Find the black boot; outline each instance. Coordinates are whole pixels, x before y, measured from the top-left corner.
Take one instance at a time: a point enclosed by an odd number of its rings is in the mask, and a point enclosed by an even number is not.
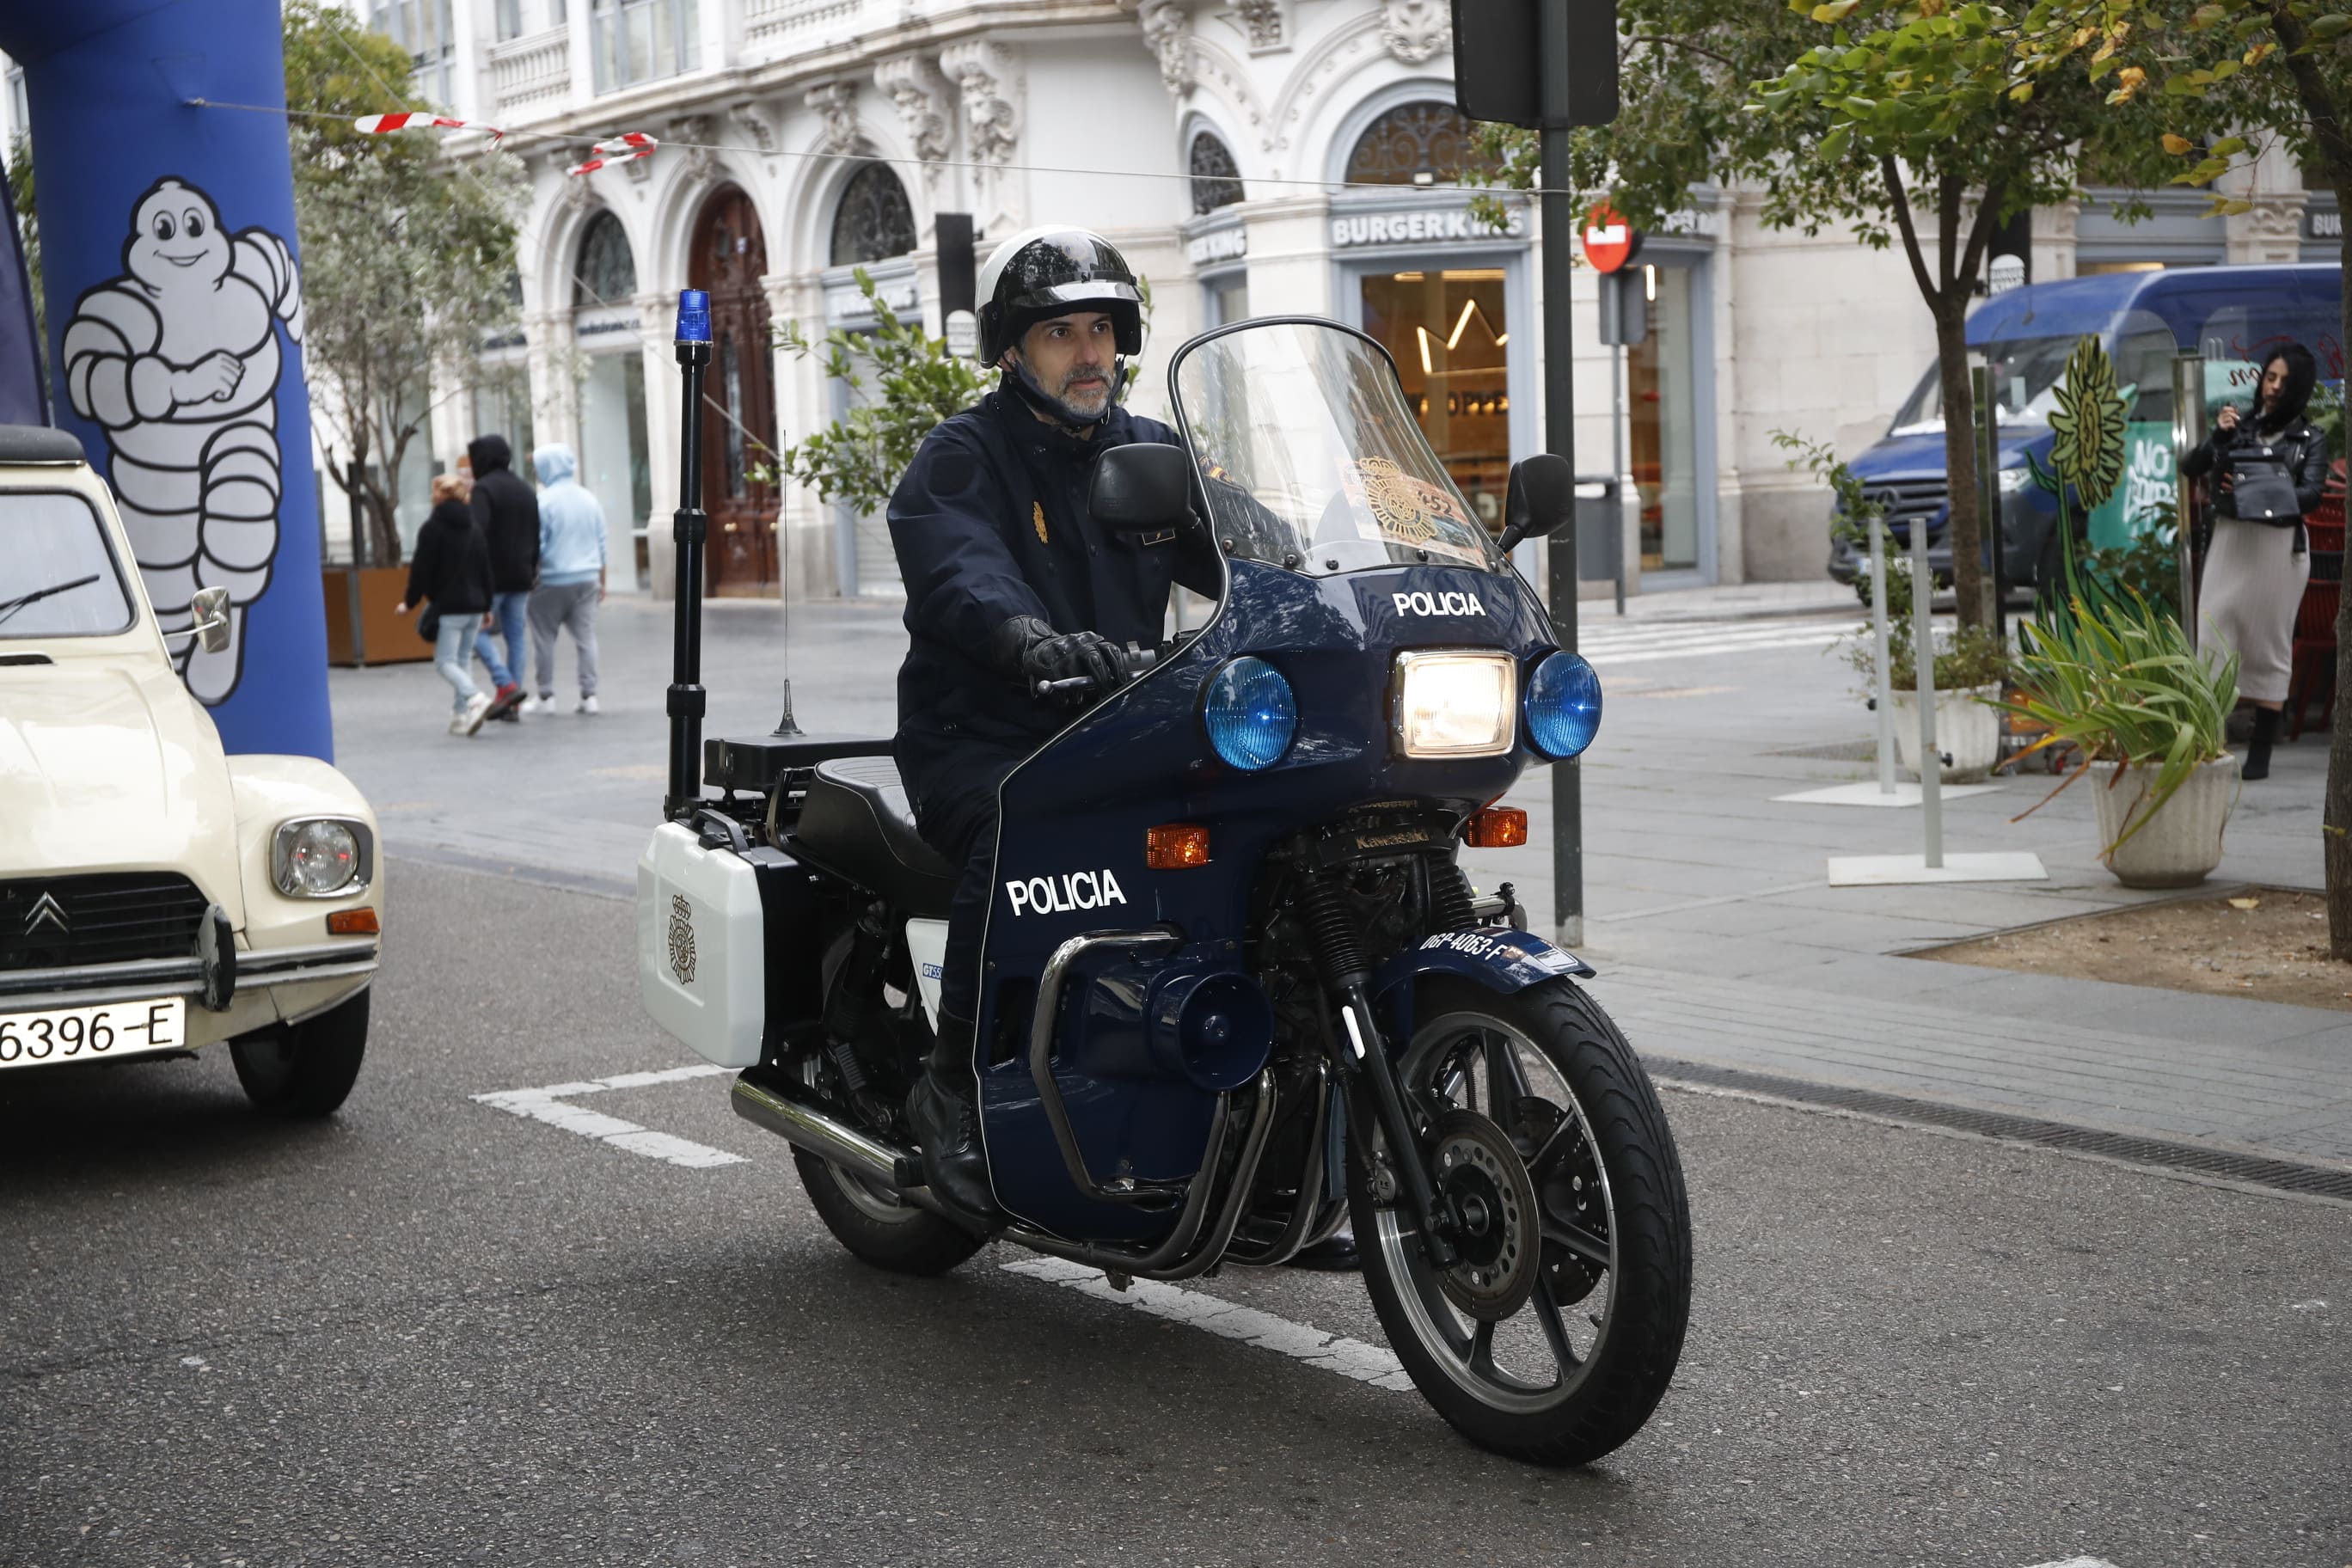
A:
[[[998,1212],[989,1183],[978,1124],[974,1022],[941,1011],[939,1032],[923,1077],[910,1092],[905,1109],[919,1145],[928,1186],[942,1200],[976,1216],[989,1216]]]
[[[2281,710],[2259,708],[2255,710],[2253,726],[2245,760],[2241,775],[2244,781],[2259,781],[2268,777],[2272,750],[2279,731],[2282,715]]]

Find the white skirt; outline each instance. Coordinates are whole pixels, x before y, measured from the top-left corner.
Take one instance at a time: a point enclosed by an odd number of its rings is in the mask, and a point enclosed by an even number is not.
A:
[[[2299,530],[2228,518],[2216,518],[2198,605],[2199,647],[2212,654],[2233,650],[2240,658],[2239,693],[2242,700],[2267,703],[2283,703],[2289,690],[2294,626],[2310,571],[2310,554],[2294,552]]]

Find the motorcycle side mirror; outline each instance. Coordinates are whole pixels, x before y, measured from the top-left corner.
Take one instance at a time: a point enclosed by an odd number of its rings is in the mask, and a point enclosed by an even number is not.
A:
[[[1524,539],[1549,536],[1572,521],[1575,503],[1575,477],[1571,463],[1559,454],[1538,453],[1512,465],[1509,474],[1505,510],[1506,526],[1498,543],[1507,553]]]
[[[1106,529],[1141,531],[1167,529],[1185,521],[1189,510],[1192,468],[1191,456],[1181,447],[1154,443],[1133,443],[1104,450],[1095,465],[1088,501],[1091,517]]]

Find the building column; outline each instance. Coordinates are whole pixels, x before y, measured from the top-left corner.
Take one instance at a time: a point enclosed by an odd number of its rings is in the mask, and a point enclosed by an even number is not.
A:
[[[784,479],[778,474],[779,511],[776,535],[781,597],[787,603],[839,596],[839,581],[831,509],[820,502],[814,490]],[[771,384],[778,452],[770,464],[781,468],[782,449],[830,420],[826,381],[817,362],[793,353],[776,341],[772,348]],[[798,321],[806,335],[821,335],[824,315],[823,288],[812,275],[770,274],[761,280],[769,306],[772,339],[786,322]]]
[[[678,429],[681,412],[680,376],[670,331],[664,329],[676,321],[677,292],[656,291],[637,294],[632,301],[639,319],[645,374],[647,453],[650,481],[650,508],[647,536],[651,597],[668,600],[676,594],[675,546],[669,522],[679,503],[679,462]]]
[[[2300,169],[2274,142],[2252,163],[2239,166],[2215,184],[2216,193],[2252,203],[2249,211],[2226,216],[2222,220],[2226,259],[2230,264],[2294,264],[2301,260],[2301,222],[2306,197]]]
[[[529,384],[534,441],[559,442],[579,450],[578,414],[580,389],[573,373],[575,341],[569,311],[541,310],[525,317]]]
[[[1330,203],[1326,196],[1313,195],[1243,203],[1238,207],[1248,235],[1247,270],[1250,309],[1253,315],[1303,314],[1329,315],[1333,309],[1331,276],[1333,250],[1329,230]]]

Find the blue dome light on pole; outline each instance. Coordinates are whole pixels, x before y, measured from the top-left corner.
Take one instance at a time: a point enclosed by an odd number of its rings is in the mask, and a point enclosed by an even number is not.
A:
[[[1202,715],[1214,751],[1226,764],[1246,771],[1260,771],[1282,758],[1295,734],[1297,720],[1296,699],[1289,682],[1270,663],[1254,657],[1243,657],[1223,665],[1209,681]]]
[[[710,343],[711,336],[709,297],[708,291],[692,289],[680,290],[675,342],[681,343]]]
[[[1539,661],[1528,683],[1525,708],[1529,742],[1538,751],[1555,760],[1564,760],[1580,754],[1594,740],[1602,716],[1602,695],[1598,675],[1585,659],[1573,652],[1555,651]]]

